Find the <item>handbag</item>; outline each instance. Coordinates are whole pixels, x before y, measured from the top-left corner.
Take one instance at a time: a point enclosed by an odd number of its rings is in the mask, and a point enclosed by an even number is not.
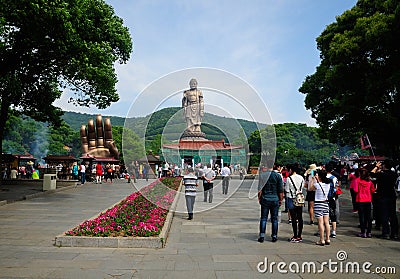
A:
[[[338,187],[336,191],[337,196],[338,195],[341,195],[343,193],[343,189],[342,191],[341,187]]]
[[[291,177],[289,175],[289,179],[290,179],[292,183],[294,188],[295,188],[296,194],[294,198],[290,199],[291,200],[292,200],[294,206],[305,206],[305,198],[303,193],[298,191],[301,189],[302,182],[299,188],[299,190],[297,190],[295,185]],[[291,191],[291,196],[293,196],[293,195],[289,186],[290,193]]]
[[[295,208],[295,206],[292,198],[288,198],[287,201],[287,208],[290,210]]]

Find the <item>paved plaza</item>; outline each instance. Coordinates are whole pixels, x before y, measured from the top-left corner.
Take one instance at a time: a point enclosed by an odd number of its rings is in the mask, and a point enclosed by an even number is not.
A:
[[[267,227],[267,237],[265,243],[257,243],[260,206],[254,196],[255,190],[250,179],[242,180],[232,179],[229,196],[222,196],[221,181],[216,181],[213,203],[204,203],[202,193],[198,194],[195,205],[196,212],[192,221],[186,220],[184,197],[180,195],[176,213],[173,220],[166,247],[161,249],[129,248],[104,248],[58,247],[54,246],[54,237],[94,216],[151,181],[140,180],[133,185],[123,180],[100,184],[87,183],[76,187],[67,187],[61,191],[0,206],[0,278],[180,278],[363,278],[400,278],[400,242],[375,238],[365,239],[356,237],[358,220],[357,214],[351,213],[351,205],[348,189],[341,197],[341,212],[336,239],[332,239],[331,245],[322,247],[315,245],[317,226],[308,225],[308,215],[305,207],[303,216],[306,222],[303,235],[303,243],[290,243],[286,240],[291,236],[291,226],[287,222],[287,215],[282,212],[282,221],[279,226],[278,240],[275,244],[269,241],[270,222]],[[360,266],[359,274],[352,272],[351,266]],[[316,266],[315,273],[308,272],[307,267]],[[378,274],[379,271],[393,273],[395,268],[396,274]],[[295,268],[299,266],[299,272],[295,273]],[[365,269],[369,274],[362,270],[363,264]],[[373,230],[376,235],[380,231]]]

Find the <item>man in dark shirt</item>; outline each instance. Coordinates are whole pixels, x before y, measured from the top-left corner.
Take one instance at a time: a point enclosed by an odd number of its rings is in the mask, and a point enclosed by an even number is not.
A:
[[[376,178],[376,182],[377,192],[379,196],[382,227],[382,233],[379,237],[386,239],[390,239],[391,238],[397,240],[398,238],[398,222],[396,212],[396,199],[397,197],[395,189],[395,185],[397,177],[396,173],[391,170],[391,163],[388,159],[383,162],[377,162],[375,167],[372,171],[372,176]]]
[[[270,161],[266,163],[266,167],[262,167],[260,170],[258,188],[258,199],[261,206],[260,230],[259,235],[258,242],[263,243],[264,241],[267,221],[269,212],[271,216],[272,229],[271,234],[272,242],[277,242],[278,224],[278,214],[279,208],[282,203],[283,197],[283,180],[281,175],[273,170],[273,162]]]

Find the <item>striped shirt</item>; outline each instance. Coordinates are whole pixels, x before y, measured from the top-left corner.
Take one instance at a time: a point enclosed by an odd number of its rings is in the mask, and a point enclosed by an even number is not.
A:
[[[198,181],[197,177],[192,173],[189,173],[183,177],[183,184],[185,187],[185,195],[196,196]]]

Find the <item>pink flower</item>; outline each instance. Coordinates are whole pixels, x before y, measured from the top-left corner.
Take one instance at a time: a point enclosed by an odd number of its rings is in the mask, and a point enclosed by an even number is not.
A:
[[[119,232],[123,230],[126,235],[141,236],[145,236],[158,235],[163,227],[168,210],[174,199],[180,180],[178,179],[164,178],[157,181],[153,182],[139,191],[133,193],[127,197],[119,204],[107,210],[92,220],[86,220],[80,225],[66,233],[68,235],[108,236],[113,231]],[[166,187],[168,181],[171,185]]]

